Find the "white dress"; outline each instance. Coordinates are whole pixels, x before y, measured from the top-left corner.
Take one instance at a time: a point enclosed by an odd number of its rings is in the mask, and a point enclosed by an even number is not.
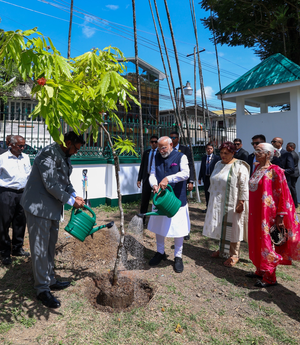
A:
[[[185,206],[181,207],[177,213],[171,218],[164,216],[150,216],[148,225],[148,229],[156,234],[166,237],[171,237],[176,238],[183,237],[188,235],[190,231],[190,223],[188,205],[187,203]],[[189,176],[189,171],[188,160],[185,154],[181,157],[180,167],[180,171],[176,174],[167,176],[169,183],[174,183],[182,181],[187,180]],[[155,173],[155,162],[153,162],[151,169],[151,173],[149,178],[149,182],[152,187],[157,184]]]
[[[210,195],[209,202],[202,234],[211,238],[220,240],[227,243],[226,248],[230,242],[236,243],[244,239],[247,240],[248,210],[249,189],[248,185],[249,177],[249,165],[241,160],[237,160],[230,164],[223,164],[221,161],[217,162],[210,178],[210,186],[209,191]],[[244,211],[241,213],[236,213],[235,209],[239,200],[244,200]]]

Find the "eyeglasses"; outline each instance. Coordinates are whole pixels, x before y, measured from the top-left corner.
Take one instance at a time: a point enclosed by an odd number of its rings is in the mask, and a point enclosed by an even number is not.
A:
[[[252,142],[251,144],[252,146],[257,145],[258,145],[262,142]]]
[[[255,150],[254,153],[256,155],[260,155],[266,153],[264,151],[260,150],[261,151]]]
[[[171,139],[174,140],[178,138],[177,136],[173,136],[173,137],[170,136]]]
[[[79,151],[81,147],[81,145],[79,148],[77,147],[73,144],[73,145],[75,149],[75,153]]]
[[[151,140],[150,143],[157,143],[158,141],[157,140],[155,141],[156,140]]]

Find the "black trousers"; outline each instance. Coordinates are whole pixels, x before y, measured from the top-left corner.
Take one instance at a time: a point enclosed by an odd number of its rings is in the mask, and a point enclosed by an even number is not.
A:
[[[298,207],[297,195],[296,186],[297,181],[298,177],[290,177],[291,180],[290,189],[291,194],[296,208]]]
[[[23,246],[25,230],[26,226],[26,219],[23,208],[20,204],[20,200],[23,194],[19,192],[15,192],[10,189],[4,190],[1,187],[0,194],[0,250],[2,257],[7,257],[11,255],[11,251],[16,251],[20,250]],[[9,228],[12,223],[13,235],[11,241],[9,233]]]
[[[207,208],[209,202],[209,198],[210,192],[209,194],[208,190],[210,186],[210,176],[208,176],[206,175],[204,179],[204,189],[205,193],[206,205]]]
[[[149,175],[148,178],[144,180],[143,179],[142,189],[141,202],[140,213],[147,213],[148,211],[149,201],[150,201],[152,189],[149,183]]]

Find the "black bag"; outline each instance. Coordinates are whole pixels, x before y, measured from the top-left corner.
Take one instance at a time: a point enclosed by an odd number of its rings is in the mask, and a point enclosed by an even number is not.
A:
[[[279,228],[278,228],[275,223],[270,229],[270,231],[269,231],[272,243],[276,246],[280,246],[287,242],[288,236],[288,231],[284,226]]]

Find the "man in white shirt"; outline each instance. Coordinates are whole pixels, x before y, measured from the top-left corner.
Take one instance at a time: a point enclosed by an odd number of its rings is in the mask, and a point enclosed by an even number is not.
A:
[[[26,220],[23,208],[20,203],[21,198],[31,170],[31,166],[29,156],[23,153],[25,145],[25,139],[21,136],[15,135],[17,136],[11,136],[9,150],[0,155],[0,241],[0,250],[3,264],[8,265],[12,263],[11,254],[14,256],[23,256],[28,257],[30,254],[24,251],[23,246],[26,224]],[[11,241],[9,234],[9,228],[12,223],[13,232]]]
[[[162,260],[166,260],[166,255],[164,251],[164,245],[165,237],[169,237],[174,238],[174,269],[176,273],[181,273],[184,268],[182,260],[182,253],[184,236],[188,236],[190,229],[190,223],[188,207],[186,195],[187,181],[189,177],[189,163],[186,155],[173,149],[173,145],[172,140],[168,137],[161,137],[158,141],[158,150],[160,153],[155,156],[155,161],[152,165],[149,180],[150,185],[153,189],[154,194],[158,193],[159,189],[166,190],[168,183],[173,188],[175,196],[181,201],[181,206],[178,212],[171,218],[164,216],[151,216],[148,225],[148,229],[156,234],[157,251],[155,255],[149,262],[149,266],[157,266]]]

